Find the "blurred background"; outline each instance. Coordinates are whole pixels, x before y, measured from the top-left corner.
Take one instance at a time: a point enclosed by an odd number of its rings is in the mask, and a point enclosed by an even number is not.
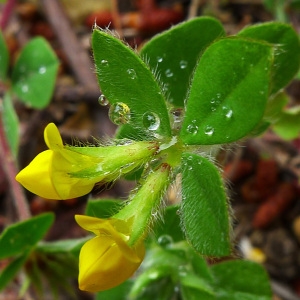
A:
[[[43,131],[48,122],[53,122],[58,126],[64,141],[70,145],[75,138],[81,141],[95,143],[95,139],[106,139],[114,134],[116,127],[108,118],[108,107],[99,105],[98,99],[101,95],[96,79],[90,43],[92,29],[94,25],[116,31],[119,37],[138,50],[141,45],[154,35],[182,21],[203,15],[212,16],[221,21],[228,35],[234,34],[244,27],[250,24],[275,20],[292,24],[296,31],[300,32],[300,1],[266,0],[181,0],[51,0],[1,0],[0,5],[0,22],[1,30],[9,52],[9,73],[16,61],[23,47],[34,37],[41,36],[47,40],[59,59],[59,67],[54,90],[49,105],[41,109],[33,108],[21,101],[14,95],[12,99],[18,120],[18,156],[16,160],[19,169],[23,168],[40,152],[46,149],[43,137]],[[300,191],[299,186],[300,164],[300,78],[298,74],[286,90],[287,101],[286,114],[282,116],[280,126],[273,126],[260,137],[243,140],[218,156],[219,163],[224,166],[224,179],[228,184],[228,191],[234,211],[234,239],[238,255],[255,261],[264,265],[270,276],[275,299],[289,300],[300,299]],[[84,213],[87,197],[62,201],[50,201],[26,192],[30,213],[34,215],[49,211],[55,212],[56,216],[55,224],[47,236],[47,241],[81,237],[86,234],[74,222],[74,213]],[[12,174],[9,170],[10,158],[3,150],[0,157],[0,229],[19,220],[19,216],[12,198]],[[121,180],[110,186],[98,187],[93,193],[96,198],[125,198],[136,183]],[[0,294],[0,299],[16,299],[18,283],[16,282]],[[9,87],[8,81],[0,81],[0,106],[2,110],[3,95]],[[177,202],[176,192],[169,190],[168,200],[171,204]],[[78,292],[78,299],[91,299],[89,295]],[[5,261],[0,262],[0,270],[6,265]],[[78,288],[75,280],[74,289]]]

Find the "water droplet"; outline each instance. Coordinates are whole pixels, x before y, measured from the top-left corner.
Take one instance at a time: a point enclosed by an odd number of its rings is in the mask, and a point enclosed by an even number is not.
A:
[[[216,95],[219,100],[221,96],[221,95],[222,94],[218,93]]]
[[[157,56],[157,62],[160,63],[163,61],[163,58],[159,56],[158,58]]]
[[[127,104],[120,102],[118,102],[110,106],[109,113],[109,117],[111,121],[117,125],[124,124],[128,123],[130,120],[130,109]]]
[[[47,70],[45,66],[41,66],[38,71],[40,75],[41,74],[45,74]]]
[[[166,77],[170,77],[169,78],[173,76],[173,72],[169,69],[168,68],[165,72]]]
[[[189,133],[194,135],[197,134],[198,130],[198,126],[195,124],[189,124],[187,127],[186,131]]]
[[[102,61],[101,59],[101,65],[106,67],[107,65],[108,67],[108,61],[103,59]]]
[[[104,95],[105,94],[101,94],[98,99],[99,104],[102,106],[106,106],[110,103],[109,102]]]
[[[216,107],[214,106],[212,106],[211,109],[211,111],[214,111],[212,112],[216,111]]]
[[[171,244],[173,241],[172,237],[168,235],[161,235],[158,239],[158,243],[163,247],[165,247]]]
[[[214,104],[216,101],[213,97],[210,102],[212,104]]]
[[[149,130],[153,131],[158,129],[160,125],[160,119],[158,115],[152,112],[145,112],[143,116],[143,125]]]
[[[130,78],[132,79],[136,79],[137,77],[136,73],[134,69],[128,69],[127,72]]]
[[[184,60],[181,60],[179,64],[181,69],[186,69],[188,64],[188,62]]]
[[[211,126],[206,126],[204,133],[209,136],[212,136],[214,132],[214,128]]]
[[[231,119],[233,115],[233,111],[230,109],[229,109],[226,114],[227,115],[225,115],[227,119]]]
[[[233,110],[227,107],[228,106],[223,106],[222,108],[225,113],[225,116],[227,120],[231,119],[233,116]]]
[[[190,155],[190,156],[186,159],[190,161],[193,160],[193,156]]]
[[[23,84],[25,85],[22,85],[21,89],[23,93],[27,93],[29,90],[29,88],[27,84]]]

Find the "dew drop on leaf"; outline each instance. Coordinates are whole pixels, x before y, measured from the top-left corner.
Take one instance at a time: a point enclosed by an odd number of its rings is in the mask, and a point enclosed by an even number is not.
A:
[[[160,63],[163,61],[163,58],[159,56],[158,58],[157,56],[157,62]]]
[[[102,61],[101,59],[101,65],[106,67],[107,65],[108,67],[108,61],[103,59]]]
[[[173,241],[172,237],[168,235],[161,235],[158,239],[158,243],[163,247],[165,247],[171,244]]]
[[[22,85],[21,89],[23,93],[27,93],[29,90],[29,88],[27,84],[23,84],[25,85]]]
[[[228,106],[223,106],[222,108],[225,113],[225,117],[228,121],[229,120],[233,117],[233,110],[227,107]]]
[[[227,119],[231,119],[233,114],[233,111],[230,109],[229,109],[226,114],[227,115],[225,115]]]
[[[165,76],[170,78],[171,77],[173,76],[173,72],[169,69],[168,68],[165,72]]]
[[[214,132],[214,128],[211,126],[206,126],[204,133],[209,136],[212,136]]]
[[[99,104],[102,106],[106,106],[110,103],[109,102],[103,94],[101,94],[98,99]]]
[[[193,124],[189,124],[187,127],[186,131],[189,133],[194,135],[197,134],[198,130],[198,126],[196,124],[192,123]]]
[[[183,60],[181,60],[179,64],[181,69],[186,69],[188,64],[187,61]]]
[[[129,122],[130,120],[130,109],[127,104],[121,102],[117,102],[117,103],[111,105],[110,109],[109,110],[109,117],[111,121],[117,125],[125,124]]]
[[[41,66],[38,71],[39,74],[45,74],[47,70],[45,66]]]
[[[153,131],[158,129],[160,125],[160,119],[158,115],[152,112],[145,112],[143,116],[143,125],[149,130]]]
[[[127,74],[128,74],[130,79],[136,79],[137,77],[136,73],[134,69],[127,69]]]

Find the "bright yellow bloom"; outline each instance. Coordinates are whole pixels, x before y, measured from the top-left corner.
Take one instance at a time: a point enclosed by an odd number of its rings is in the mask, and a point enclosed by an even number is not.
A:
[[[130,248],[127,243],[130,237],[130,222],[118,219],[102,219],[80,215],[76,215],[75,218],[78,224],[83,228],[96,234],[95,237],[84,244],[81,250],[79,260],[79,288],[84,291],[95,292],[106,290],[117,286],[132,276],[140,265],[145,255],[144,241],[140,241]]]
[[[78,197],[89,193],[97,182],[104,180],[109,181],[113,180],[119,176],[128,172],[139,166],[152,155],[156,152],[158,146],[152,142],[136,142],[124,145],[120,145],[103,147],[88,147],[64,146],[59,132],[56,126],[52,122],[45,128],[44,135],[45,141],[49,149],[36,156],[33,161],[16,176],[16,180],[30,191],[42,197],[52,199],[68,199]]]

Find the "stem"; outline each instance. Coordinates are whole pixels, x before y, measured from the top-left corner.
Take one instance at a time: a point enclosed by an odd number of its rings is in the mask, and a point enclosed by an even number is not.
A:
[[[14,9],[16,2],[16,0],[7,0],[6,4],[4,6],[2,13],[2,17],[0,21],[0,27],[2,31],[4,30],[7,25],[11,15]]]
[[[16,182],[15,178],[17,171],[15,159],[12,153],[8,143],[6,137],[1,117],[0,124],[0,161],[2,162],[2,166],[6,175],[15,206],[18,214],[18,216],[21,221],[30,218],[31,214],[24,194],[21,185]]]
[[[168,164],[164,163],[156,170],[152,173],[150,173],[145,181],[137,192],[132,198],[131,202],[112,217],[115,218],[125,220],[133,219],[131,230],[131,235],[127,245],[131,246],[135,245],[140,239],[144,237],[148,230],[149,225],[157,209],[169,183],[170,167]]]

